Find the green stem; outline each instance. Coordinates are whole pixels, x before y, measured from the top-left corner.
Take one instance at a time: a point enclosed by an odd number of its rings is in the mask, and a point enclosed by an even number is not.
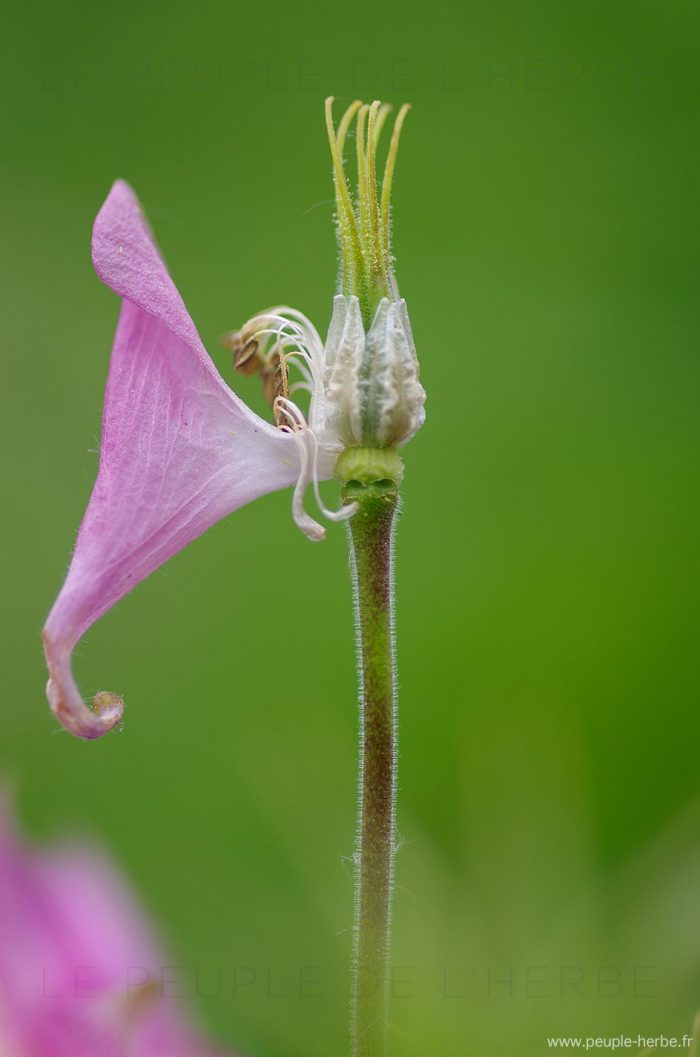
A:
[[[397,485],[389,479],[365,483],[352,479],[344,488],[344,500],[358,502],[358,512],[349,520],[349,541],[353,580],[360,687],[359,807],[355,864],[355,903],[352,1014],[352,1057],[386,1057],[390,935],[395,843],[395,808],[397,761],[397,705],[393,618],[394,600],[393,563],[393,535],[399,503]]]

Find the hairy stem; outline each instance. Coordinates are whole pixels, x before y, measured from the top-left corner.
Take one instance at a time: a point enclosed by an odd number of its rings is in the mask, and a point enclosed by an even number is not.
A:
[[[353,580],[360,689],[359,809],[355,861],[355,903],[352,1014],[352,1057],[385,1057],[387,1050],[387,1018],[391,914],[395,840],[395,808],[397,761],[397,723],[396,674],[393,621],[394,595],[393,570],[393,537],[399,502],[396,484],[387,480],[363,484],[351,480],[343,491],[346,502],[357,501],[359,510],[350,520],[348,529]]]

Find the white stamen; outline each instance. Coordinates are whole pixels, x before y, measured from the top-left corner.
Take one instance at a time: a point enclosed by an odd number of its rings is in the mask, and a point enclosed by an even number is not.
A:
[[[333,511],[324,504],[319,487],[319,459],[324,454],[324,473],[330,461],[346,449],[370,444],[380,448],[400,448],[422,424],[424,393],[418,378],[418,367],[405,302],[382,298],[370,326],[366,331],[357,296],[336,295],[326,346],[306,316],[286,306],[276,306],[252,318],[239,334],[242,341],[259,341],[258,356],[269,365],[277,355],[287,368],[295,368],[299,376],[275,402],[275,413],[281,429],[293,434],[299,450],[300,472],[292,503],[294,520],[310,539],[322,539],[325,534],[323,527],[306,513],[303,503],[306,488],[312,485],[318,509],[328,521],[341,521],[353,516],[358,508],[355,502]],[[307,415],[289,397],[301,391],[311,395]]]
[[[307,433],[303,430],[298,430],[293,432],[299,448],[301,463],[301,472],[293,492],[292,509],[294,521],[303,533],[313,541],[319,541],[324,539],[326,535],[325,529],[306,513],[303,504],[304,495],[310,481],[309,465],[310,461],[307,443]]]
[[[320,492],[317,466],[318,462],[318,455],[319,447],[317,438],[313,430],[308,430],[309,434],[313,441],[313,465],[312,482],[315,498],[320,511],[327,519],[336,522],[346,520],[354,515],[358,509],[358,503],[354,502],[341,507],[336,511],[330,510],[323,502]]]
[[[357,504],[353,503],[342,507],[336,511],[329,509],[323,501],[320,492],[318,474],[318,458],[319,448],[318,439],[314,431],[308,424],[302,412],[294,402],[285,397],[277,397],[276,406],[288,420],[290,426],[282,426],[293,434],[298,445],[301,464],[301,472],[294,491],[293,502],[293,517],[299,528],[311,539],[316,540],[325,538],[325,530],[305,512],[303,505],[303,498],[308,485],[312,485],[318,508],[326,519],[336,522],[350,518],[357,510]]]
[[[292,433],[297,444],[300,456],[301,470],[293,493],[292,510],[294,521],[309,539],[316,541],[324,539],[326,534],[325,529],[307,514],[303,505],[305,492],[313,477],[315,460],[309,454],[309,443],[310,432],[306,426],[304,418],[298,407],[292,401],[278,396],[275,406],[282,411],[289,421],[291,425],[282,427]]]
[[[293,366],[297,369],[304,379],[303,383],[295,383],[295,386],[304,384],[310,393],[313,391],[313,378],[311,373],[306,366],[294,353],[290,354],[285,354],[284,357],[287,366]]]

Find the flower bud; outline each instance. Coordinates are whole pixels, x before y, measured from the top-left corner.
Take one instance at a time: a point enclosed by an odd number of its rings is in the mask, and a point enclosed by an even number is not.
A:
[[[423,424],[425,393],[418,379],[419,370],[405,300],[381,299],[369,329],[365,332],[358,296],[335,296],[333,314],[326,343],[324,422],[321,429],[321,443],[334,447],[398,448],[408,441]]]
[[[376,160],[380,134],[390,108],[376,100],[370,106],[356,101],[346,110],[336,130],[333,123],[331,98],[326,101],[326,116],[334,173],[337,229],[340,260],[338,290],[325,349],[324,402],[320,434],[328,447],[396,448],[407,442],[423,424],[425,393],[419,381],[419,369],[405,300],[399,297],[391,251],[391,192],[400,134],[409,105],[400,108],[394,125],[380,189],[378,185]],[[357,160],[357,194],[351,194],[344,166],[345,141],[354,120]]]
[[[334,512],[326,507],[319,492],[318,481],[335,474],[347,487],[396,487],[402,476],[402,463],[398,451],[423,425],[425,394],[419,380],[419,367],[405,300],[399,296],[390,248],[391,191],[400,133],[409,106],[403,105],[395,119],[380,189],[377,181],[376,161],[380,132],[391,108],[377,101],[369,105],[354,101],[334,127],[331,98],[326,100],[326,120],[333,164],[340,274],[326,343],[306,315],[285,305],[263,311],[223,340],[234,354],[234,369],[245,374],[259,373],[279,429],[294,435],[298,447],[299,475],[293,497],[293,518],[309,538],[322,539],[326,530],[303,509],[304,493],[311,484],[320,510],[329,521],[352,518],[359,506],[349,493],[343,506]],[[351,196],[344,166],[344,147],[354,120],[357,158],[357,193]],[[298,402],[299,392],[308,394],[308,408]]]

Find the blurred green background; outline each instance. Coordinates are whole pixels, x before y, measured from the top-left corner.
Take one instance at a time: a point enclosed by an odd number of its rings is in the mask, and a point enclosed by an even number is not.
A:
[[[16,785],[24,823],[40,839],[74,829],[105,841],[155,915],[193,1006],[214,1035],[252,1057],[325,1057],[345,1054],[352,889],[356,721],[351,609],[343,530],[313,547],[292,526],[288,493],[265,498],[217,526],[110,612],[80,646],[75,665],[84,690],[117,689],[128,701],[126,730],[90,745],[58,732],[44,701],[39,631],[64,572],[96,469],[102,392],[118,305],[91,270],[88,242],[93,218],[115,177],[128,178],[140,195],[179,288],[215,360],[240,393],[261,407],[255,379],[233,379],[217,337],[271,302],[295,304],[325,327],[335,280],[330,173],[322,114],[324,95],[412,101],[395,184],[395,237],[399,284],[409,303],[429,401],[427,425],[406,452],[405,509],[398,540],[401,775],[393,1057],[540,1057],[549,1034],[684,1033],[700,1001],[700,806],[697,635],[698,16],[687,3],[533,2],[296,4],[124,3],[116,5],[34,3],[8,13],[2,60],[2,343],[5,371],[3,696],[0,769]]]

